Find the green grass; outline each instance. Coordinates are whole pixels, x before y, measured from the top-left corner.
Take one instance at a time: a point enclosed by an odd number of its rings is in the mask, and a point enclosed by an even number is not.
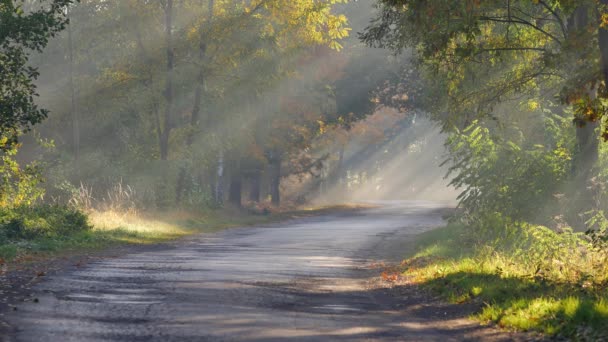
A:
[[[56,237],[42,237],[29,240],[11,241],[6,242],[0,245],[0,258],[7,262],[13,261],[18,262],[24,262],[35,259],[35,257],[45,258],[57,254],[78,251],[95,251],[105,247],[108,247],[133,240],[139,240],[143,238],[139,234],[118,228],[110,231],[100,231],[94,230],[74,233],[68,236]],[[150,237],[145,238],[150,239]]]
[[[587,259],[591,257],[589,252],[582,253],[577,249],[562,248],[563,258],[577,260],[580,264],[576,271],[563,265],[539,260],[535,265],[520,256],[524,254],[515,249],[502,249],[476,242],[466,228],[458,225],[452,225],[419,235],[417,242],[419,250],[403,262],[405,275],[422,286],[430,289],[453,303],[472,303],[479,308],[472,317],[483,322],[493,322],[504,328],[527,331],[535,331],[574,340],[587,340],[591,341],[608,339],[608,296],[605,279],[595,281],[589,278],[590,271],[583,273],[592,266]],[[546,265],[555,265],[549,270]]]

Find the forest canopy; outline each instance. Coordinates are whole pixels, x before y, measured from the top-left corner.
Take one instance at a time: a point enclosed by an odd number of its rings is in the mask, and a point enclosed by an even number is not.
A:
[[[527,216],[542,216],[535,204],[545,206],[547,199],[558,193],[568,192],[575,216],[591,208],[597,202],[592,198],[600,196],[592,182],[597,182],[600,137],[606,138],[606,109],[608,73],[608,34],[604,22],[606,4],[602,1],[379,1],[379,15],[360,37],[368,44],[401,52],[408,48],[416,51],[419,66],[427,76],[427,89],[434,89],[433,101],[423,105],[448,132],[454,132],[450,149],[451,172],[456,175],[452,184],[466,189],[461,195],[463,203],[478,206],[488,205],[491,198],[499,203],[504,193],[542,188],[539,192],[531,191],[539,197],[523,197],[521,205],[531,212]],[[521,173],[511,174],[498,184],[485,181],[483,176],[499,174],[486,158],[496,153],[495,163],[523,157]],[[535,163],[540,159],[548,163],[544,168]],[[509,178],[520,184],[504,184]],[[530,165],[523,162],[528,158]]]

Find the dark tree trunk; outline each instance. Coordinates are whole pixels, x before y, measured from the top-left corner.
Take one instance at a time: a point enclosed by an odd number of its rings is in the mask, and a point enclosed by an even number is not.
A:
[[[599,140],[596,130],[598,123],[594,122],[577,121],[576,136],[577,147],[575,155],[573,159],[573,173],[579,188],[587,188],[584,183],[591,177],[591,170],[598,158]],[[572,14],[568,19],[569,40],[573,40],[586,39],[589,22],[589,5],[580,5]],[[602,61],[601,65],[603,78],[608,81],[608,66],[607,38],[605,29],[599,28],[599,47]],[[589,94],[592,98],[596,96],[596,89],[589,89]],[[608,0],[601,0],[602,3],[608,3]]]
[[[598,122],[586,122],[583,118],[575,117],[576,129],[576,149],[573,158],[572,166],[573,178],[570,200],[569,209],[567,213],[571,226],[583,229],[585,226],[585,219],[579,214],[593,208],[594,204],[594,195],[592,190],[588,186],[588,182],[592,176],[592,170],[598,158],[599,142],[599,137],[595,131],[598,126]],[[568,39],[572,41],[576,41],[584,39],[589,39],[589,14],[590,6],[583,4],[578,7],[568,19]],[[605,42],[606,31],[600,27],[598,43],[601,56],[601,73],[606,77],[606,70],[605,63],[607,55],[605,50],[606,40]],[[590,98],[594,99],[597,95],[597,89],[590,88],[586,90]],[[601,0],[601,2],[608,2],[605,0]]]
[[[229,202],[233,205],[240,208],[242,204],[242,175],[237,171],[231,175],[230,183],[229,196]]]
[[[163,131],[161,120],[161,103],[158,97],[154,96],[152,99],[151,115],[154,121],[154,125],[156,133],[156,137],[160,147],[162,139]],[[135,30],[133,31],[138,49],[138,57],[143,65],[154,63],[144,44],[144,41],[142,37],[142,30],[141,25],[135,25]],[[152,86],[153,82],[153,76],[151,72],[147,72],[145,76],[142,80],[142,85],[149,91],[153,92],[155,91]]]
[[[185,189],[185,185],[187,176],[187,172],[186,167],[181,167],[180,170],[177,181],[176,188],[176,203],[179,204],[181,203],[183,195]]]
[[[196,132],[200,125],[201,102],[206,80],[203,65],[206,59],[207,44],[203,33],[204,25],[206,24],[210,25],[213,18],[214,0],[210,0],[208,4],[208,17],[206,23],[202,23],[199,28],[199,51],[198,62],[200,63],[199,68],[198,80],[195,86],[194,101],[190,119],[190,131],[187,136],[186,141],[187,148],[190,149],[192,146]],[[185,166],[180,169],[180,171],[177,182],[176,193],[176,199],[177,203],[181,202],[182,195],[184,191],[185,181],[187,174],[186,166]]]
[[[592,169],[598,159],[599,143],[598,135],[596,131],[598,124],[597,122],[587,122],[583,127],[578,127],[576,131],[577,151],[574,161],[574,175],[582,181],[586,181],[590,178]]]
[[[279,206],[281,202],[280,195],[281,168],[281,159],[279,156],[275,156],[272,161],[271,165],[271,169],[270,176],[271,177],[270,184],[270,189],[271,201],[274,206]]]
[[[249,195],[249,200],[257,203],[260,202],[261,192],[261,174],[259,171],[255,171],[252,175],[250,180],[251,184],[251,187]]]
[[[76,172],[79,178],[80,176],[80,137],[79,114],[77,110],[76,95],[76,91],[74,81],[74,68],[73,45],[72,25],[70,21],[67,28],[68,34],[69,65],[69,80],[71,95],[71,110],[72,122],[73,144],[74,157],[76,165]],[[71,20],[69,9],[68,6],[68,19]]]
[[[191,115],[190,125],[192,130],[191,131],[187,138],[187,142],[188,146],[191,146],[193,142],[195,130],[199,125],[201,108],[202,96],[206,81],[204,64],[207,58],[207,43],[206,39],[203,35],[204,27],[205,24],[210,25],[213,19],[214,7],[214,0],[209,0],[208,5],[208,16],[206,22],[202,23],[199,28],[199,53],[198,60],[199,64],[198,78],[195,87],[195,92],[194,103]]]
[[[165,37],[167,46],[166,51],[167,57],[166,82],[164,94],[166,102],[165,114],[164,117],[162,130],[160,133],[160,139],[159,143],[161,160],[167,160],[169,151],[169,138],[173,123],[173,77],[174,61],[173,38],[172,32],[173,20],[173,0],[167,0],[164,6],[165,18]]]
[[[599,31],[599,37],[598,41],[601,59],[601,64],[602,70],[603,80],[606,86],[608,86],[608,29],[604,26],[600,26]],[[601,5],[608,7],[608,0],[600,0]]]

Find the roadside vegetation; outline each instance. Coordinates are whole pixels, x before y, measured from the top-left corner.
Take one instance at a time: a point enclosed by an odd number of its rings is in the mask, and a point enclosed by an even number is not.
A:
[[[208,209],[190,210],[170,209],[154,212],[138,208],[135,203],[125,204],[129,197],[117,195],[114,199],[122,198],[123,202],[112,202],[112,207],[104,207],[105,202],[98,207],[77,208],[72,205],[57,205],[39,204],[32,206],[22,206],[11,208],[3,208],[0,212],[0,263],[11,267],[21,263],[59,257],[71,254],[90,254],[112,247],[159,243],[173,240],[196,234],[217,232],[224,229],[264,224],[285,220],[338,212],[356,211],[369,206],[355,204],[303,207],[288,205],[277,207],[251,205],[246,208],[229,207]],[[117,185],[115,189],[122,189],[122,185]],[[69,203],[77,203],[76,198]]]
[[[445,162],[451,184],[459,191],[460,212],[451,218],[448,227],[420,236],[420,251],[403,262],[405,276],[436,291],[452,302],[472,304],[477,319],[511,329],[538,331],[552,337],[593,341],[607,339],[608,313],[608,196],[608,150],[605,142],[608,138],[608,1],[508,1],[380,0],[380,15],[361,36],[370,45],[387,48],[399,53],[413,50],[418,58],[418,78],[428,96],[418,97],[418,108],[425,109],[447,134]]]
[[[472,317],[485,323],[494,323],[503,328],[527,331],[534,331],[561,338],[592,341],[606,339],[605,327],[608,322],[608,295],[605,288],[608,283],[608,267],[606,250],[597,248],[586,238],[570,231],[557,233],[545,227],[526,225],[496,233],[474,231],[460,224],[452,224],[446,227],[423,234],[416,240],[419,247],[418,253],[403,261],[401,270],[405,279],[430,289],[452,303],[469,304],[475,308]]]
[[[86,214],[78,210],[59,206],[38,206],[33,208],[18,208],[2,217],[2,230],[4,234],[0,239],[0,259],[10,264],[17,262],[78,252],[88,254],[110,247],[131,244],[146,244],[163,242],[198,233],[211,233],[230,227],[243,226],[272,221],[275,216],[257,215],[237,210],[216,210],[202,213],[170,211],[151,214],[142,213],[100,212],[93,211]]]

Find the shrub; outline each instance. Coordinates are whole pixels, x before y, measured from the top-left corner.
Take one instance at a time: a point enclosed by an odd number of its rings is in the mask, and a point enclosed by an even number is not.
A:
[[[48,205],[38,205],[31,207],[21,206],[14,208],[0,208],[0,237],[5,240],[30,239],[45,237],[64,237],[90,229],[87,216],[78,210],[66,206]]]
[[[23,166],[18,163],[16,156],[18,152],[19,144],[12,143],[8,142],[8,137],[0,135],[0,146],[2,146],[2,152],[0,155],[0,207],[13,207],[25,205],[31,205],[43,196],[44,191],[41,187],[42,179],[40,173],[40,166],[35,162]]]
[[[535,144],[522,138],[511,141],[500,139],[493,135],[490,129],[475,121],[471,126],[461,131],[453,132],[446,143],[450,153],[446,163],[450,164],[449,176],[454,176],[450,184],[463,190],[459,198],[461,206],[472,216],[472,221],[487,226],[492,226],[485,221],[485,217],[497,214],[515,221],[540,221],[545,224],[547,219],[559,215],[560,209],[557,193],[569,178],[571,152],[564,145],[543,145]]]

